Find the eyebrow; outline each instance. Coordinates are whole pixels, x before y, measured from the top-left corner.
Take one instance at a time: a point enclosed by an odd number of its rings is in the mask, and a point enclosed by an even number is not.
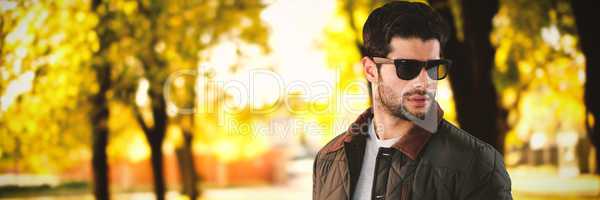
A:
[[[394,64],[394,60],[414,60],[422,62],[426,62],[434,60],[439,60],[443,59],[441,58],[426,60],[411,59],[401,58],[394,59],[378,57],[372,57],[373,61],[378,64]]]

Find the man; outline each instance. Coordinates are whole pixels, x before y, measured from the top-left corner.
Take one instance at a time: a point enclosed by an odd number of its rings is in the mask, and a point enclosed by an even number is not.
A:
[[[314,163],[313,182],[313,199],[319,200],[348,199],[364,200],[369,199],[482,199],[488,200],[503,199],[512,199],[510,178],[504,166],[502,156],[492,146],[481,141],[442,119],[443,114],[435,101],[436,81],[445,78],[451,61],[441,58],[441,50],[448,36],[448,24],[426,4],[406,2],[391,2],[373,11],[365,23],[363,31],[364,44],[367,55],[361,60],[365,76],[369,83],[373,106],[360,115],[346,132],[336,137],[319,151]]]

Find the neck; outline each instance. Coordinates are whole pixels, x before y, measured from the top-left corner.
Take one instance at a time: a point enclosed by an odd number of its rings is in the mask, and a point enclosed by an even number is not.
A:
[[[373,107],[374,119],[373,124],[375,128],[375,131],[378,137],[382,140],[400,137],[406,134],[414,125],[411,121],[399,118],[391,114],[380,105],[374,105]]]

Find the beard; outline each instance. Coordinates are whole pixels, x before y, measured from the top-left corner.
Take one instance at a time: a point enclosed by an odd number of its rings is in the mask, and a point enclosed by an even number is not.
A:
[[[381,104],[386,111],[392,115],[401,119],[408,120],[415,117],[422,120],[425,118],[425,114],[432,108],[431,104],[435,97],[435,94],[424,89],[417,88],[413,88],[408,91],[404,93],[399,95],[394,92],[392,88],[383,84],[381,80],[377,86],[378,90],[378,99]],[[427,97],[426,104],[424,109],[420,110],[416,108],[412,109],[406,106],[406,102],[412,95],[419,95]]]

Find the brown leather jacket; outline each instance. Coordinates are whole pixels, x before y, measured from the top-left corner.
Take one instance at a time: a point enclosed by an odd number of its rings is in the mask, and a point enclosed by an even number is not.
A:
[[[400,140],[390,148],[381,148],[377,156],[371,199],[458,199],[462,200],[471,199],[483,199],[487,200],[504,199],[512,199],[510,178],[504,166],[502,155],[497,152],[492,146],[481,141],[446,121],[440,120],[436,133],[430,133],[418,127],[411,130]],[[351,199],[354,192],[360,174],[368,128],[368,124],[373,116],[372,110],[368,109],[354,122],[349,130],[335,138],[321,149],[315,158],[313,176],[313,200],[334,200]]]

